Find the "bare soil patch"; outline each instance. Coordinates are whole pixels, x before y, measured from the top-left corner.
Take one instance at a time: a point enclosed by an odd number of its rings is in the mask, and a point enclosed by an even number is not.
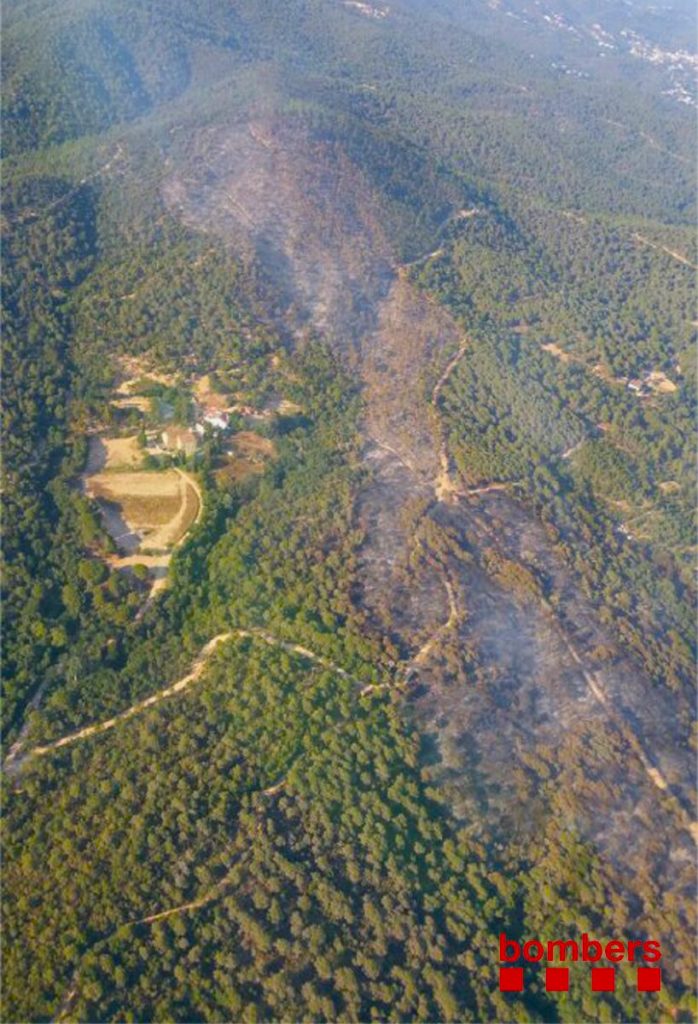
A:
[[[151,409],[151,400],[145,396],[139,395],[131,395],[113,400],[111,404],[117,408],[122,409],[136,409],[147,414]]]
[[[677,385],[672,381],[661,371],[653,371],[646,377],[646,384],[656,392],[661,393],[672,393],[678,390]]]
[[[568,363],[573,360],[574,357],[555,343],[551,342],[541,346],[542,349],[559,359],[564,363]],[[519,333],[523,333],[520,330]]]
[[[256,464],[250,462],[246,459],[240,458],[233,456],[225,456],[220,460],[220,464],[214,471],[214,475],[218,483],[225,487],[242,481],[252,475],[263,473],[264,467],[261,463]]]
[[[272,441],[257,434],[252,431],[240,431],[231,438],[231,448],[229,453],[219,458],[214,474],[218,483],[225,487],[240,482],[252,475],[263,473],[267,460],[276,457],[276,448]]]
[[[232,446],[235,452],[241,456],[249,459],[262,458],[273,458],[276,454],[276,450],[273,442],[269,439],[261,436],[251,431],[242,431],[235,434],[232,439]]]
[[[138,443],[137,435],[117,438],[91,437],[90,440],[86,473],[91,476],[102,471],[114,470],[135,469],[141,465],[143,460],[143,452]]]
[[[194,381],[192,389],[193,395],[197,403],[209,413],[229,411],[232,396],[216,391],[212,385],[210,373],[200,377]]]

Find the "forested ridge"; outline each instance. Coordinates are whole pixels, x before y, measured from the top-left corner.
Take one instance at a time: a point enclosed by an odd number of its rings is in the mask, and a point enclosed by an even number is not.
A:
[[[587,76],[559,78],[547,42],[488,5],[357,4],[318,0],[190,4],[35,0],[6,7],[3,49],[3,437],[3,1019],[8,1021],[433,1020],[690,1020],[695,1015],[693,789],[685,767],[694,759],[695,283],[690,117],[622,54],[601,61],[591,47],[560,36],[554,59],[576,60]],[[155,574],[112,525],[115,508],[89,490],[95,448],[128,441],[136,465],[101,466],[104,475],[189,473],[204,504]],[[522,994],[498,992],[498,933],[517,938],[661,939],[662,992],[637,993],[634,965],[619,965],[615,993],[591,993],[587,964],[571,964],[569,993],[545,992],[543,966],[528,966]],[[116,717],[115,725],[32,757],[32,750]],[[195,682],[151,705],[140,705],[195,670]],[[166,432],[195,435],[191,450],[167,450]],[[225,430],[209,425],[225,406]]]

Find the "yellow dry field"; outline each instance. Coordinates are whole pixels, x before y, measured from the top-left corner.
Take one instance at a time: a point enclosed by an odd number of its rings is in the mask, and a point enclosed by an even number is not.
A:
[[[86,470],[87,474],[94,474],[106,470],[116,470],[137,469],[143,462],[143,452],[138,444],[137,435],[127,437],[107,438],[94,436],[90,438],[87,466]]]
[[[180,473],[180,505],[176,515],[168,522],[148,536],[142,545],[142,550],[155,550],[172,547],[180,542],[194,523],[198,519],[201,507],[200,493],[197,485],[185,473]]]
[[[139,551],[167,549],[179,542],[199,515],[200,503],[198,488],[192,479],[181,471],[169,470],[165,472],[136,472],[100,473],[90,477],[88,483],[90,493],[95,497],[117,505],[122,518],[129,528],[141,536]]]
[[[181,482],[179,477],[173,470],[168,472],[108,473],[97,474],[90,479],[90,488],[95,497],[102,498],[119,504],[125,519],[135,529],[150,528],[168,523],[177,513],[181,503]]]
[[[138,443],[137,434],[129,437],[120,438],[102,439],[106,449],[106,460],[104,468],[108,470],[126,468],[138,468],[143,462],[143,452]]]

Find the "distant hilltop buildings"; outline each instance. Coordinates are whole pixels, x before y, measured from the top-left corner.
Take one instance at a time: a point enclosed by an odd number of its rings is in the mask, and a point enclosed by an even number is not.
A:
[[[229,416],[227,412],[221,412],[214,411],[204,414],[202,423],[198,423],[194,428],[199,435],[203,436],[207,424],[215,430],[222,431],[227,430],[229,426]]]
[[[170,451],[184,454],[188,456],[194,455],[198,448],[200,439],[204,437],[207,426],[218,432],[223,432],[229,429],[230,421],[228,412],[207,412],[200,422],[196,423],[193,428],[176,426],[169,426],[163,430],[161,436],[163,447]]]
[[[188,428],[173,426],[169,426],[163,431],[161,435],[163,446],[167,449],[176,452],[181,452],[188,456],[194,455],[198,447],[198,436],[194,431]]]

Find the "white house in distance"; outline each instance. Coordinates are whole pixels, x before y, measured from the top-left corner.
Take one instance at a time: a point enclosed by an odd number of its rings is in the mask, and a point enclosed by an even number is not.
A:
[[[204,436],[206,424],[216,431],[224,431],[228,429],[229,425],[229,417],[227,412],[210,411],[204,414],[201,422],[196,424],[195,430],[199,436]]]
[[[224,430],[228,429],[229,423],[229,417],[227,412],[221,412],[213,411],[205,414],[203,418],[205,423],[208,423],[214,430]]]

